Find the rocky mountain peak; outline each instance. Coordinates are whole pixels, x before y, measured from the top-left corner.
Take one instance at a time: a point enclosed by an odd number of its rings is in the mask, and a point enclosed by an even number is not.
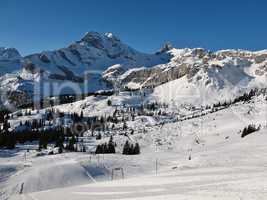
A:
[[[0,47],[0,60],[16,60],[21,58],[21,56],[18,50],[14,48],[12,48]]]
[[[158,54],[159,54],[167,52],[171,50],[172,48],[173,50],[173,47],[171,43],[170,42],[166,42],[161,49],[157,52],[155,53]]]
[[[92,32],[87,32],[81,40],[81,42],[83,42],[90,46],[90,45],[98,49],[103,49],[108,46],[113,46],[111,47],[117,46],[119,45],[117,44],[121,42],[119,38],[114,35],[115,34],[108,32],[110,33],[104,33],[104,34],[96,32],[90,31]]]
[[[120,42],[121,40],[116,36],[112,33],[110,32],[106,33],[105,32],[105,36],[110,39],[115,41]]]
[[[83,38],[80,40],[83,42],[87,42],[85,43],[90,44],[96,48],[103,48],[103,35],[97,32],[87,32]]]

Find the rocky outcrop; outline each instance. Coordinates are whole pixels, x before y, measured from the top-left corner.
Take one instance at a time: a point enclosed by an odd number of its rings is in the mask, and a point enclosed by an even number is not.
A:
[[[259,68],[255,70],[255,75],[260,76],[267,75],[267,63],[261,65],[258,67]]]
[[[256,64],[261,63],[267,60],[267,51],[261,51],[255,52],[239,50],[223,50],[215,53],[216,57],[216,59],[221,60],[226,58],[227,57],[239,58],[243,59],[254,60]]]
[[[9,103],[12,107],[17,108],[24,105],[30,104],[32,102],[32,98],[31,97],[27,92],[21,91],[15,90],[17,91],[9,91],[6,95],[7,100],[8,98]]]
[[[119,78],[119,76],[123,74],[123,72],[124,74],[126,70],[124,69],[122,65],[118,64],[114,65],[110,67],[102,73],[102,77],[106,80],[111,82],[114,81],[114,80]]]
[[[50,63],[51,62],[48,57],[48,56],[44,54],[40,54],[40,56],[39,57],[42,62],[46,63]]]
[[[43,73],[43,70],[38,67],[34,64],[30,62],[25,62],[22,64],[22,68],[26,70],[28,72],[32,74]]]
[[[157,52],[156,53],[157,55],[160,54],[170,51],[172,48],[173,50],[173,48],[172,44],[168,42],[169,43],[164,44],[162,48]]]
[[[255,58],[254,58],[256,63],[261,63],[267,60],[267,52],[264,54],[260,54],[255,56]]]
[[[89,32],[80,40],[87,43],[88,44],[89,44],[98,49],[102,49],[104,48],[103,43],[103,41],[99,33],[95,32]]]
[[[81,83],[84,81],[84,78],[79,76],[77,76],[71,71],[66,67],[64,66],[57,66],[57,68],[58,68],[65,74],[50,74],[49,77],[50,79],[61,80],[66,80],[74,82]]]
[[[143,87],[152,88],[165,83],[173,80],[178,79],[186,75],[189,78],[193,77],[197,72],[198,72],[199,68],[198,66],[182,63],[184,64],[175,64],[172,66],[167,66],[165,67],[159,66],[148,69],[133,70],[132,72],[128,73],[128,75],[123,77],[122,81],[120,82],[128,88],[128,84],[130,83],[134,83]],[[137,88],[133,88],[131,89],[135,89]]]

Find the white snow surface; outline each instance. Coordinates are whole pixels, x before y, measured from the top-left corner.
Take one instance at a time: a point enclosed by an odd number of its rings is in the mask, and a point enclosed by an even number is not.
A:
[[[267,134],[267,109],[265,97],[259,96],[249,103],[239,103],[217,112],[193,119],[162,125],[153,124],[147,127],[147,133],[138,132],[132,136],[133,140],[138,141],[141,145],[141,155],[127,156],[121,154],[93,156],[86,153],[70,153],[50,156],[36,157],[34,151],[30,151],[26,163],[23,158],[24,151],[14,152],[1,152],[1,172],[5,175],[1,183],[4,193],[3,197],[11,195],[10,199],[36,199],[40,200],[51,199],[81,200],[86,199],[169,199],[173,200],[186,199],[219,199],[226,200],[230,199],[259,200],[265,200],[267,193],[267,148],[266,144]],[[261,130],[243,138],[240,137],[240,130],[252,123],[261,125]],[[116,174],[116,180],[111,181],[111,170],[118,167],[123,167],[126,179],[121,179],[120,173]],[[136,119],[133,123],[135,127],[144,128],[143,120]],[[119,135],[113,138],[120,146],[124,137]],[[155,167],[156,159],[158,163],[158,171],[156,176]],[[17,195],[23,185],[23,194]],[[147,118],[148,122],[152,123],[151,119]],[[191,154],[191,160],[188,159]]]

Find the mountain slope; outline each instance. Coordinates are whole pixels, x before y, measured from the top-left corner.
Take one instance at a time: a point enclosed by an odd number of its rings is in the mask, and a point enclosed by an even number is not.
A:
[[[24,96],[26,101],[32,101],[32,97],[39,93],[39,99],[49,96],[55,96],[61,94],[78,94],[113,89],[118,90],[148,88],[155,88],[152,95],[153,100],[168,103],[185,101],[192,104],[197,103],[199,104],[215,102],[221,100],[227,100],[237,96],[252,88],[256,88],[267,87],[266,81],[267,77],[267,51],[261,51],[255,52],[240,50],[224,50],[213,52],[200,48],[192,49],[176,49],[171,47],[171,45],[166,45],[158,52],[154,54],[145,54],[137,51],[120,41],[117,37],[110,33],[103,34],[94,32],[88,32],[81,40],[77,41],[65,48],[52,51],[47,51],[27,56],[22,58],[15,49],[0,49],[0,87],[1,92],[5,97],[2,103],[6,103],[10,98],[17,102],[18,97]],[[189,96],[193,96],[199,99],[186,101],[182,96]]]
[[[226,51],[210,52],[203,49],[173,49],[168,52],[174,57],[168,63],[158,65],[152,68],[147,69],[138,68],[134,70],[130,70],[119,76],[119,78],[124,85],[128,88],[137,89],[149,87],[153,89],[152,99],[156,101],[171,104],[186,104],[184,103],[192,104],[205,105],[227,100],[228,101],[254,88],[263,88],[267,87],[267,62],[266,57],[259,62],[258,57],[267,55],[266,52],[251,52],[230,50]]]
[[[111,33],[100,34],[95,32],[88,32],[81,40],[76,42],[72,44],[68,47],[53,51],[48,51],[36,54],[30,55],[25,57],[25,60],[39,68],[45,71],[52,73],[56,73],[63,74],[65,73],[63,67],[77,75],[84,76],[84,73],[87,71],[95,73],[100,73],[112,65],[117,64],[123,64],[127,69],[133,67],[148,66],[146,67],[157,65],[155,64],[166,62],[167,60],[162,61],[163,57],[155,55],[150,55],[138,52],[127,45],[123,43],[115,36]]]
[[[164,53],[158,54],[145,54],[137,51],[120,41],[117,37],[110,33],[102,34],[94,32],[89,32],[80,40],[65,48],[52,51],[46,51],[21,58],[15,49],[1,49],[0,54],[0,75],[3,75],[0,79],[1,93],[6,95],[15,91],[19,91],[27,96],[32,97],[35,89],[38,89],[46,84],[46,90],[42,89],[42,96],[52,96],[61,94],[78,93],[83,93],[94,92],[100,90],[111,89],[111,85],[102,78],[102,72],[112,65],[120,64],[125,71],[133,67],[142,67],[140,66],[150,67],[160,63],[166,63],[169,59],[169,55]]]

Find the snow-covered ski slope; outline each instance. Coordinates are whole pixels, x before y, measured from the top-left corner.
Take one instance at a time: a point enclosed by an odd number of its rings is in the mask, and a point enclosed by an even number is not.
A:
[[[44,157],[29,157],[30,163],[28,167],[23,166],[15,173],[11,177],[6,184],[8,188],[13,184],[18,184],[17,193],[21,188],[21,184],[24,183],[23,194],[19,195],[12,195],[10,199],[24,199],[28,200],[36,199],[40,200],[51,199],[79,200],[88,199],[171,199],[176,200],[183,199],[215,199],[230,200],[234,199],[251,200],[265,200],[267,195],[267,133],[266,122],[267,110],[266,101],[263,96],[259,96],[249,103],[239,103],[217,112],[193,119],[173,123],[169,123],[162,126],[149,126],[147,133],[133,134],[133,139],[140,142],[142,154],[135,156],[126,156],[118,154],[90,158],[90,154],[74,153]],[[261,130],[245,137],[241,138],[240,130],[252,123],[261,126]],[[123,167],[126,179],[121,179],[120,173],[116,175],[118,180],[111,181],[111,170],[118,167]],[[12,166],[19,155],[15,155],[14,157],[4,164]],[[115,141],[121,140],[120,136],[114,137]],[[156,176],[156,159],[158,164],[158,172]]]
[[[87,199],[145,199],[169,199],[173,200],[186,199],[220,199],[224,200],[241,199],[248,199],[265,200],[267,193],[267,181],[266,138],[266,129],[250,136],[241,141],[227,142],[219,144],[215,147],[194,153],[193,157],[193,161],[202,159],[211,161],[207,165],[202,167],[195,165],[181,165],[179,162],[179,155],[175,156],[175,154],[170,158],[169,163],[165,163],[160,166],[160,171],[157,176],[153,175],[140,176],[123,180],[109,181],[77,186],[61,189],[49,190],[35,193],[31,193],[15,196],[10,199],[37,199],[41,200],[52,199],[80,200]]]

